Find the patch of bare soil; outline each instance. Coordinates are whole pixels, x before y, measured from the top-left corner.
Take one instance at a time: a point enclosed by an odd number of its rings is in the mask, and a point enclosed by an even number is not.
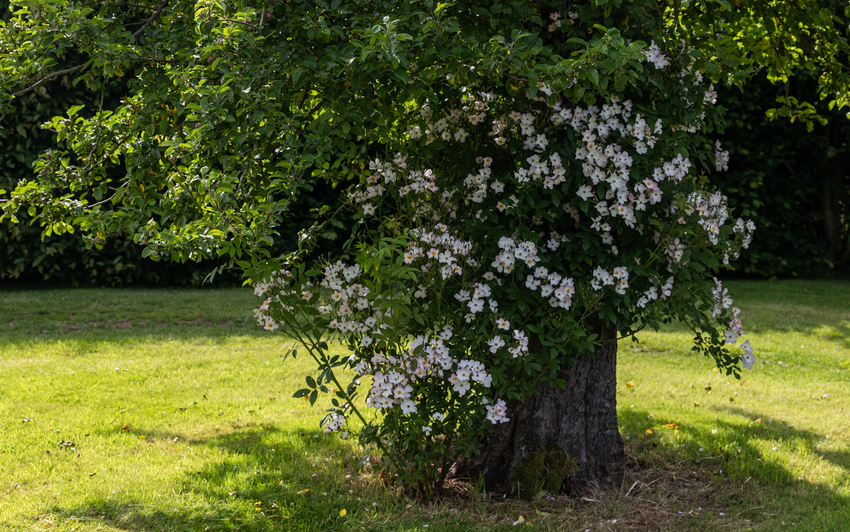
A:
[[[65,322],[60,325],[66,331],[71,332],[75,332],[106,327],[118,330],[128,329],[137,326],[145,326],[147,322],[143,320],[103,321],[98,320],[87,322]],[[215,326],[225,328],[233,325],[233,321],[228,321],[216,322],[212,320],[199,317],[188,320],[181,320],[174,322],[157,322],[156,327],[164,327],[176,325],[181,326],[190,326],[194,325]]]
[[[75,332],[106,327],[119,330],[131,328],[134,324],[134,320],[110,321],[109,322],[96,320],[97,321],[83,322],[65,322],[61,324],[65,331]]]
[[[746,510],[730,510],[730,501],[740,500],[745,485],[728,483],[720,484],[711,480],[712,472],[708,467],[684,463],[669,463],[659,459],[657,463],[640,462],[632,455],[628,455],[624,484],[620,489],[608,491],[590,491],[576,498],[560,495],[540,494],[531,502],[510,499],[503,494],[492,493],[482,494],[473,485],[463,482],[453,482],[448,484],[438,500],[418,505],[419,520],[430,515],[442,521],[455,518],[461,527],[464,521],[493,526],[501,524],[531,524],[538,530],[611,532],[646,531],[733,531],[744,530],[751,526]],[[751,494],[758,489],[751,480],[745,487]]]
[[[191,320],[182,320],[178,321],[178,325],[191,325],[195,324],[206,325],[212,325],[214,321],[199,317]]]

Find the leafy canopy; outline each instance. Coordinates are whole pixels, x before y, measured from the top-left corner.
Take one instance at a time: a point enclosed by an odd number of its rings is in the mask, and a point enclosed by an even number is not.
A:
[[[573,101],[589,103],[634,83],[634,74],[618,64],[621,57],[610,50],[614,35],[646,43],[659,31],[671,42],[683,39],[698,53],[696,68],[716,80],[737,82],[762,64],[779,80],[802,68],[820,73],[820,96],[830,96],[838,106],[848,103],[847,38],[839,2],[801,0],[776,2],[676,1],[671,3],[602,1],[575,4],[502,2],[474,5],[433,2],[174,1],[147,3],[24,0],[11,2],[13,17],[0,30],[0,106],[39,87],[46,81],[66,76],[99,92],[115,78],[132,75],[129,94],[116,109],[72,109],[49,125],[69,148],[45,154],[36,166],[37,177],[21,185],[4,206],[7,218],[23,207],[42,220],[46,234],[82,229],[96,246],[113,233],[130,233],[155,258],[167,255],[184,260],[204,255],[257,256],[273,237],[275,224],[286,205],[320,175],[337,180],[353,176],[377,146],[387,144],[407,114],[406,102],[439,101],[445,88],[437,80],[452,72],[466,80],[469,64],[498,78],[502,88],[511,96],[534,97],[537,79],[557,84],[574,72],[589,83],[563,94]],[[558,34],[559,45],[538,37],[543,17],[552,10],[578,12],[580,22],[569,35]],[[86,61],[71,66],[61,63],[71,51],[82,53]],[[786,112],[798,112],[802,104],[787,101]],[[592,68],[575,70],[580,61],[594,63]]]

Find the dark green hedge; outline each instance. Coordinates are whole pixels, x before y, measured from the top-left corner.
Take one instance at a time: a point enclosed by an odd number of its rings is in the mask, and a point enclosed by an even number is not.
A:
[[[770,84],[762,75],[748,83],[744,90],[726,89],[719,91],[719,100],[726,109],[727,128],[721,137],[723,147],[730,151],[729,172],[714,173],[712,180],[729,196],[736,215],[754,219],[758,227],[753,243],[735,265],[737,273],[756,277],[827,277],[847,275],[850,271],[850,155],[847,150],[850,139],[850,120],[845,116],[848,109],[830,111],[825,104],[817,104],[818,113],[830,120],[826,126],[816,125],[811,133],[798,119],[792,122],[785,116],[770,122],[765,114],[768,109],[777,107],[776,98],[787,94],[810,102],[815,92],[815,81],[803,78],[793,79],[790,86]]]

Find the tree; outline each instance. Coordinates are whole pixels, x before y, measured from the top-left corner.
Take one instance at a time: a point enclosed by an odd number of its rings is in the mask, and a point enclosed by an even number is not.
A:
[[[24,206],[43,221],[46,234],[82,230],[95,247],[116,232],[130,233],[150,257],[186,260],[221,254],[248,272],[263,300],[256,317],[268,329],[285,329],[317,361],[317,372],[298,393],[314,402],[321,391],[335,394],[323,422],[327,431],[358,431],[362,442],[383,453],[385,472],[422,494],[433,494],[450,473],[528,497],[541,488],[553,491],[619,484],[623,468],[614,396],[616,339],[676,318],[695,329],[695,347],[738,376],[740,353],[727,350],[744,331],[727,292],[710,277],[750,242],[753,225],[731,218],[723,195],[707,187],[703,169],[726,164],[726,153],[710,138],[718,123],[713,85],[777,56],[787,65],[808,67],[806,52],[742,54],[730,29],[765,14],[759,6],[733,10],[726,1],[664,5],[648,0],[577,3],[512,1],[480,3],[299,1],[163,2],[157,5],[25,0],[0,35],[0,77],[6,102],[63,73],[97,91],[109,79],[137,68],[128,96],[118,108],[87,114],[77,106],[48,125],[69,148],[45,153],[35,165],[36,179],[19,184],[4,207],[6,218]],[[295,254],[282,259],[267,256],[283,212],[319,180],[337,182],[357,178],[349,200],[358,213],[350,242],[357,260],[306,267]],[[832,63],[847,47],[833,13],[803,2],[775,32],[791,37],[811,33],[830,75],[821,87],[845,104],[845,71]],[[88,56],[86,62],[57,72],[52,55],[73,48]],[[360,375],[372,376],[366,410],[358,406]],[[328,340],[342,340],[352,351],[351,358],[329,354]],[[359,374],[344,386],[340,367]],[[744,342],[743,365],[752,364],[752,349]]]

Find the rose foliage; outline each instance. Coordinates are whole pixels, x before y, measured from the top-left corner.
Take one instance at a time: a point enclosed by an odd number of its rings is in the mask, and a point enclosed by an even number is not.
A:
[[[689,2],[694,28],[687,28],[680,9],[646,0],[575,3],[507,1],[485,3],[167,0],[154,5],[58,0],[14,1],[15,16],[0,34],[0,78],[7,101],[49,78],[57,56],[73,48],[88,58],[70,71],[93,90],[135,68],[128,95],[115,110],[73,108],[47,125],[68,148],[45,153],[35,164],[36,178],[19,184],[3,207],[7,218],[23,207],[43,222],[46,234],[83,230],[92,246],[119,232],[133,235],[152,258],[194,259],[223,254],[250,274],[263,301],[256,313],[261,326],[293,335],[318,365],[298,395],[315,402],[320,393],[331,393],[333,407],[321,421],[326,431],[358,432],[362,443],[384,455],[383,466],[401,482],[425,494],[438,490],[452,462],[479,450],[482,434],[508,419],[508,407],[546,384],[565,386],[555,375],[592,352],[601,330],[614,326],[623,336],[676,319],[693,328],[696,348],[733,375],[754,358],[731,298],[713,275],[750,243],[754,225],[733,216],[722,193],[707,185],[705,170],[725,167],[728,155],[712,137],[721,123],[713,84],[733,80],[763,58],[745,54],[701,23],[714,17],[719,25],[731,15],[727,2]],[[358,215],[351,239],[356,261],[305,265],[296,254],[273,260],[266,254],[284,210],[319,179],[340,182],[355,176],[358,182],[346,199]],[[810,25],[828,35],[830,27],[818,10]],[[351,356],[330,355],[332,340],[348,345]],[[738,18],[762,14],[740,9]],[[829,83],[841,81],[838,68]]]

